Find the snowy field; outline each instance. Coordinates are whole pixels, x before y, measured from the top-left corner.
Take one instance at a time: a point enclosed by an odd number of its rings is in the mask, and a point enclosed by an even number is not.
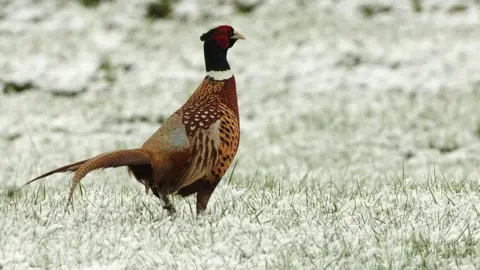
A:
[[[0,269],[420,269],[479,269],[480,261],[480,1],[423,0],[422,13],[413,13],[410,1],[279,1],[243,1],[261,4],[250,13],[240,14],[229,1],[206,1],[182,0],[168,20],[145,20],[146,1],[112,0],[90,9],[72,1],[0,0]],[[73,211],[64,212],[71,175],[56,175],[14,192],[22,184],[41,173],[61,165],[115,149],[139,147],[175,109],[185,101],[204,76],[203,53],[199,36],[214,25],[228,23],[249,39],[237,43],[228,56],[237,79],[242,137],[235,170],[230,169],[214,194],[205,215],[196,218],[193,198],[173,200],[180,213],[171,220],[160,203],[122,169],[99,171],[89,174],[75,194]],[[375,14],[368,3],[384,12]]]

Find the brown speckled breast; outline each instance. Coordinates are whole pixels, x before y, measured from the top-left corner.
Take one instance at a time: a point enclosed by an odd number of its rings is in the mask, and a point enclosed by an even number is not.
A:
[[[208,138],[198,135],[198,130],[209,130],[213,125],[217,124],[219,141],[218,147],[215,157],[216,161],[211,168],[211,172],[208,178],[212,181],[219,181],[228,169],[232,162],[238,149],[240,137],[240,129],[235,81],[234,77],[227,80],[220,81],[216,81],[206,77],[202,83],[192,95],[190,98],[176,113],[180,115],[188,135],[197,138],[204,138],[206,142],[194,142],[194,151],[201,151],[201,148],[207,147]]]

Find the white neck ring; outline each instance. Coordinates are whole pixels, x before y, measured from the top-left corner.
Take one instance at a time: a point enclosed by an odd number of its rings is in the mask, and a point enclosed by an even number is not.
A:
[[[215,80],[226,80],[232,77],[233,75],[234,74],[230,71],[232,70],[226,70],[222,71],[207,71],[207,76]]]

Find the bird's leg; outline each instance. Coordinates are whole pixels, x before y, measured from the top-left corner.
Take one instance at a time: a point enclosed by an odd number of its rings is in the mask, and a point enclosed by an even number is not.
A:
[[[153,188],[152,190],[155,196],[163,201],[164,204],[163,209],[165,209],[168,211],[169,215],[173,215],[176,213],[176,209],[175,208],[169,199],[166,194],[158,192],[157,188]]]
[[[208,202],[216,186],[217,185],[206,185],[197,191],[197,198],[196,207],[197,215],[201,214],[206,210]]]
[[[191,184],[180,189],[177,193],[179,195],[183,197],[186,197],[198,192],[199,189],[203,188],[203,183],[200,181],[198,181]]]
[[[162,192],[161,197],[162,201],[163,199],[164,204],[163,208],[167,210],[169,214],[170,215],[174,215],[176,212],[176,210],[173,205],[170,201],[168,197],[164,194]]]

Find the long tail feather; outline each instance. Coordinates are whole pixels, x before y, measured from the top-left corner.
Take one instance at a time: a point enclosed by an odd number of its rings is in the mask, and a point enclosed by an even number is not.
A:
[[[67,205],[72,201],[74,191],[77,185],[81,180],[85,176],[90,172],[97,169],[102,169],[109,168],[132,165],[151,164],[151,159],[148,153],[143,150],[139,149],[131,149],[127,150],[123,150],[115,151],[103,154],[88,160],[75,170],[75,173],[69,193]]]
[[[64,166],[48,172],[37,177],[24,184],[21,188],[22,188],[27,185],[38,180],[46,177],[56,173],[65,172],[72,172],[76,171],[79,167],[91,159],[86,159],[81,161],[80,161],[67,165]]]

